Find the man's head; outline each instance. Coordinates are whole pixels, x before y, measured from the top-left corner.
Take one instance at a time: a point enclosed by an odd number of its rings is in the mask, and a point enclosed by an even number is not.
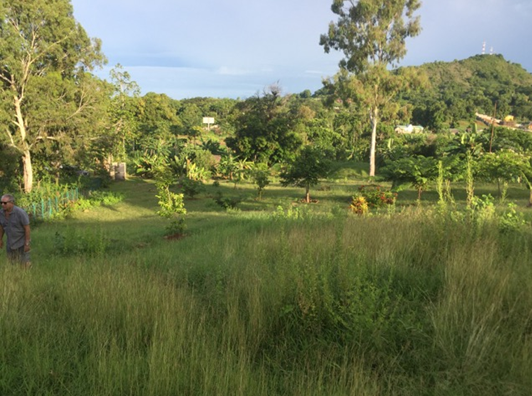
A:
[[[9,211],[13,208],[15,200],[13,196],[10,194],[6,194],[2,196],[0,200],[0,204],[2,209]]]

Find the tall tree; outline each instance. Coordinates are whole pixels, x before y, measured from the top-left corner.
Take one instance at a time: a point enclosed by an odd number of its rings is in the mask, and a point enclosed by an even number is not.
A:
[[[110,154],[117,157],[121,160],[125,160],[126,152],[126,142],[129,142],[134,148],[134,143],[137,136],[137,132],[138,128],[136,116],[137,104],[140,93],[140,88],[136,82],[131,80],[130,74],[118,63],[110,72],[111,83],[113,83],[114,91],[111,97],[109,109],[109,116],[111,123],[111,133],[106,135],[111,142],[110,148],[111,148]]]
[[[24,191],[31,191],[33,184],[33,173],[32,154],[38,145],[48,139],[53,139],[67,130],[76,132],[76,121],[83,117],[85,112],[93,108],[98,92],[94,79],[88,72],[96,65],[101,65],[105,60],[100,51],[100,42],[89,38],[83,28],[74,19],[72,6],[69,0],[4,0],[0,5],[0,110],[9,121],[4,128],[10,146],[17,150],[22,157]],[[69,121],[70,129],[58,124],[58,120]]]
[[[417,35],[420,31],[419,17],[413,15],[422,3],[418,0],[333,0],[332,11],[339,16],[337,23],[330,22],[328,34],[321,35],[320,43],[328,54],[331,49],[342,51],[345,57],[339,63],[341,70],[340,80],[351,86],[353,94],[367,110],[371,127],[370,166],[370,176],[375,176],[375,155],[377,126],[386,107],[402,88],[403,89],[410,79],[390,73],[388,66],[394,67],[406,54],[406,39]]]

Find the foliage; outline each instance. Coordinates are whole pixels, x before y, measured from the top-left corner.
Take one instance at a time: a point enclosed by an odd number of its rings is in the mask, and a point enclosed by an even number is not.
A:
[[[272,219],[276,221],[299,221],[308,220],[313,218],[313,214],[310,210],[308,206],[302,206],[295,204],[292,202],[277,205],[275,211],[271,215]]]
[[[88,73],[93,67],[101,65],[105,59],[100,52],[101,43],[97,40],[91,40],[73,16],[72,6],[68,0],[57,0],[52,3],[42,0],[7,0],[1,5],[0,51],[2,58],[0,69],[0,119],[5,121],[8,144],[20,154],[23,166],[24,190],[29,193],[33,187],[33,156],[38,152],[50,162],[61,163],[62,157],[67,154],[72,158],[76,157],[76,151],[84,149],[91,136],[102,124],[104,110],[101,105],[106,89],[103,83]]]
[[[132,161],[135,167],[135,173],[139,176],[146,178],[153,178],[159,168],[167,165],[167,159],[165,155],[160,153],[152,153],[146,152],[143,154],[137,151],[132,159]]]
[[[383,177],[393,182],[393,188],[397,188],[403,184],[408,183],[417,189],[418,193],[418,199],[421,199],[421,195],[431,181],[435,180],[437,176],[437,163],[435,159],[431,157],[426,157],[418,155],[418,156],[400,158],[394,161],[388,162],[382,170]]]
[[[235,209],[242,202],[242,198],[238,196],[234,196],[228,197],[223,195],[222,191],[217,191],[217,192],[214,198],[213,198],[215,203],[224,209],[228,210],[229,209]]]
[[[262,195],[264,190],[270,183],[269,175],[270,177],[270,172],[266,164],[257,164],[251,171],[251,177],[254,183],[257,187],[257,191],[258,199],[262,199]]]
[[[200,180],[194,180],[187,177],[179,179],[179,186],[183,191],[184,195],[188,198],[193,198],[200,193],[205,190],[204,183]]]
[[[518,180],[529,165],[528,157],[509,151],[501,151],[496,153],[487,153],[479,158],[476,164],[476,173],[478,178],[487,181],[492,181],[503,180],[507,182],[514,182]]]
[[[270,164],[291,159],[293,154],[301,144],[302,140],[300,135],[295,130],[294,125],[298,124],[300,119],[297,114],[291,113],[288,104],[288,98],[281,96],[281,88],[277,85],[271,85],[262,96],[257,95],[237,104],[238,115],[235,120],[235,135],[226,139],[227,146],[239,156],[249,159],[255,162],[262,162]]]
[[[168,142],[175,138],[175,134],[181,125],[181,120],[176,116],[175,101],[165,94],[158,94],[151,92],[138,99],[137,104],[137,108],[136,119],[138,124],[140,139],[148,139],[159,140]]]
[[[361,107],[368,110],[371,127],[370,162],[370,176],[375,176],[377,127],[380,120],[388,114],[398,113],[389,107],[399,92],[408,90],[411,84],[419,84],[417,75],[409,69],[403,69],[397,75],[390,72],[387,67],[396,65],[406,54],[406,39],[417,35],[420,31],[419,20],[414,14],[421,4],[418,0],[368,0],[357,2],[341,0],[333,0],[331,9],[338,17],[338,22],[330,23],[328,33],[320,36],[320,43],[327,53],[332,49],[342,51],[344,55],[339,64],[341,71],[337,74],[336,81],[326,83],[336,88],[341,99],[361,104]]]
[[[500,215],[499,220],[499,226],[502,233],[517,232],[523,230],[527,223],[522,213],[516,211],[516,205],[513,203],[509,203],[505,211]]]
[[[90,202],[92,206],[106,205],[109,206],[114,205],[120,202],[125,198],[123,194],[110,191],[98,190],[92,190],[87,193],[86,197],[82,198],[82,199]]]
[[[363,185],[358,188],[358,192],[354,195],[353,199],[360,197],[363,197],[369,208],[377,208],[384,207],[390,205],[394,205],[396,201],[398,194],[387,189],[379,185]]]
[[[532,75],[520,65],[507,61],[501,54],[492,55],[476,55],[466,59],[449,62],[435,62],[422,65],[417,68],[420,72],[426,73],[430,84],[423,92],[415,92],[405,93],[402,97],[414,105],[414,116],[413,123],[418,123],[437,131],[439,128],[434,125],[429,125],[431,121],[436,121],[441,126],[461,120],[474,120],[475,113],[479,113],[496,116],[499,120],[512,113],[517,119],[532,120],[532,107],[531,102],[532,92],[529,88],[532,83]]]
[[[178,233],[182,234],[185,229],[185,224],[184,217],[187,213],[183,199],[185,195],[175,193],[169,190],[171,185],[175,184],[175,180],[172,174],[168,168],[161,168],[156,175],[156,185],[158,194],[157,194],[159,209],[156,213],[160,216],[170,221],[170,225],[167,228],[167,235]]]
[[[82,184],[57,184],[41,180],[36,188],[33,189],[31,193],[21,194],[17,200],[17,205],[26,209],[28,213],[35,216],[35,220],[57,220],[64,219],[71,216],[74,212],[86,210],[103,205],[111,206],[121,202],[124,198],[123,194],[104,190],[88,190],[84,189]]]
[[[127,152],[135,149],[135,142],[138,138],[138,123],[136,117],[137,106],[140,93],[140,88],[136,82],[132,81],[129,73],[123,69],[122,65],[118,64],[110,71],[110,76],[113,87],[113,92],[110,98],[108,110],[111,126],[110,131],[100,138],[100,147],[101,151],[100,155],[104,153],[112,156],[115,160],[126,161]]]
[[[97,257],[102,255],[111,248],[113,242],[109,235],[101,228],[95,228],[89,227],[84,230],[70,229],[66,232],[57,231],[54,236],[54,251],[56,254],[68,256],[75,256],[82,255],[88,257]]]
[[[283,186],[294,185],[300,187],[304,187],[306,192],[305,200],[308,204],[310,201],[310,188],[316,185],[319,181],[319,179],[327,176],[331,169],[331,163],[326,157],[322,150],[311,146],[305,146],[299,153],[294,161],[289,164],[287,168],[281,174],[281,183]]]
[[[369,210],[369,206],[367,201],[365,197],[361,194],[354,194],[351,201],[350,208],[353,213],[361,215],[362,214],[366,214]]]
[[[216,167],[217,172],[220,176],[233,181],[234,176],[238,169],[238,161],[237,163],[238,158],[230,154],[222,155],[220,161]]]

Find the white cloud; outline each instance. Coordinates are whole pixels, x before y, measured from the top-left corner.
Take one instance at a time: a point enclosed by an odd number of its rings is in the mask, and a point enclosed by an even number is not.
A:
[[[240,75],[247,75],[251,73],[247,70],[231,68],[230,67],[222,66],[216,72],[216,74],[225,75],[239,76]]]

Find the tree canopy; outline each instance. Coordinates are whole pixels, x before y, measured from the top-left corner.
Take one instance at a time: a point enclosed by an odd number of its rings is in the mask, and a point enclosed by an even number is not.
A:
[[[2,132],[7,139],[7,143],[22,156],[24,171],[24,188],[26,192],[31,191],[33,184],[32,156],[41,144],[49,140],[61,141],[66,136],[78,136],[91,131],[85,130],[80,134],[80,128],[94,123],[83,121],[96,110],[97,96],[103,91],[101,87],[94,87],[100,83],[88,73],[94,66],[101,65],[105,60],[100,50],[100,40],[91,40],[82,27],[74,18],[70,0],[4,0],[0,6],[0,100],[2,119],[7,121]]]

